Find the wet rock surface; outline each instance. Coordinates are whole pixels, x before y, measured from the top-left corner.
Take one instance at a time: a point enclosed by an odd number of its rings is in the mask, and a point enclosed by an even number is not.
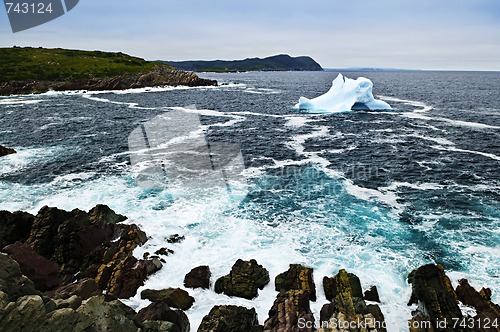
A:
[[[223,293],[229,296],[235,296],[247,299],[252,299],[258,296],[258,289],[262,290],[270,281],[268,271],[254,260],[246,261],[239,259],[234,264],[229,275],[219,278],[215,284],[215,291],[218,293]]]
[[[188,273],[186,275],[184,279],[184,286],[188,288],[196,288],[209,289],[210,285],[211,272],[209,266],[201,266],[194,268]]]
[[[214,306],[210,311],[209,314],[204,317],[197,331],[200,332],[224,332],[228,331],[235,332],[261,332],[263,327],[258,324],[257,314],[254,308],[248,309],[248,308],[230,305]]]
[[[16,153],[16,151],[14,149],[5,147],[1,145],[0,146],[0,157],[5,156],[7,155]]]
[[[163,302],[167,303],[171,307],[178,308],[184,310],[189,310],[195,301],[196,300],[190,296],[188,292],[179,288],[167,288],[169,289],[158,290],[154,290],[146,289],[141,292],[141,299],[147,299],[153,302]]]
[[[303,290],[308,293],[311,301],[316,301],[316,290],[314,281],[313,276],[313,269],[311,268],[305,267],[299,264],[290,264],[289,270],[275,277],[275,287],[276,291],[286,290]]]
[[[309,293],[304,290],[290,290],[286,291],[282,290],[278,295],[272,307],[269,312],[269,317],[264,324],[264,331],[273,332],[289,331],[292,332],[305,332],[314,331],[314,317],[310,307],[310,300]]]

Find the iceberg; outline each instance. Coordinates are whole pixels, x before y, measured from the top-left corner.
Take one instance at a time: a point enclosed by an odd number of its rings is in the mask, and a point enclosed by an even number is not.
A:
[[[360,77],[355,80],[344,77],[341,73],[332,81],[332,86],[328,92],[322,95],[312,99],[301,97],[295,107],[300,110],[304,110],[313,112],[332,113],[356,110],[392,110],[391,106],[387,103],[383,101],[375,99],[372,93],[373,84],[368,78]]]

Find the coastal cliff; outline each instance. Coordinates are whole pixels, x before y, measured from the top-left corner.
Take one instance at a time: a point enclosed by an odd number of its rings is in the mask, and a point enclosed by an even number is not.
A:
[[[51,90],[57,91],[72,90],[116,90],[160,86],[176,86],[180,85],[191,86],[212,86],[217,85],[217,81],[202,79],[192,73],[183,71],[162,63],[148,61],[121,53],[114,53],[95,51],[85,51],[61,49],[27,48],[13,47],[15,48],[0,48],[0,71],[2,75],[0,79],[0,95],[42,93]]]

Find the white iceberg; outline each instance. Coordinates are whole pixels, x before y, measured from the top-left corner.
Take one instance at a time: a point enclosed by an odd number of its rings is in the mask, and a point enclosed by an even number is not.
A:
[[[295,108],[308,111],[332,113],[354,110],[392,110],[391,106],[387,103],[383,101],[375,99],[372,93],[373,84],[368,78],[360,77],[355,80],[344,77],[341,73],[332,81],[332,86],[328,92],[315,98],[311,99],[300,97],[299,102],[295,106]]]

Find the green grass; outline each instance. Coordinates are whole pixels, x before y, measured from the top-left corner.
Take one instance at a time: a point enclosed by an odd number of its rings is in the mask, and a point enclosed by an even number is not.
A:
[[[147,72],[158,66],[169,66],[155,62],[150,62],[140,58],[134,57],[121,53],[115,53],[95,51],[87,51],[60,49],[30,48],[23,48],[16,47],[12,48],[0,48],[0,82],[36,80],[45,81],[75,81],[83,79],[111,77]]]

